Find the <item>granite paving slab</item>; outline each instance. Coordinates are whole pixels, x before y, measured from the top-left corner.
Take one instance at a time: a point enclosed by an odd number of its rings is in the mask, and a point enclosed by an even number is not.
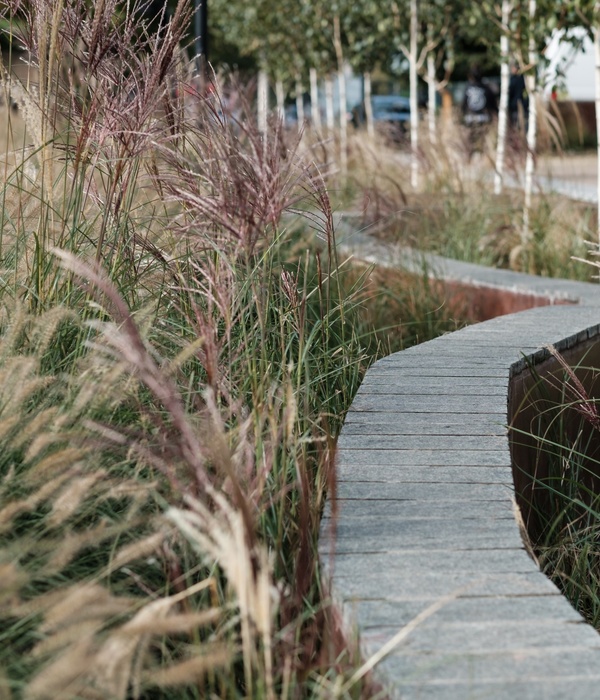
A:
[[[428,256],[426,260],[447,278],[580,303],[576,305],[546,305],[477,324],[380,360],[370,368],[348,414],[338,445],[336,501],[326,503],[319,548],[322,568],[349,644],[356,644],[365,660],[400,635],[401,641],[389,648],[372,673],[375,688],[379,684],[390,698],[441,700],[491,698],[498,700],[589,700],[600,695],[600,635],[582,619],[526,551],[515,515],[513,474],[507,434],[509,382],[531,363],[546,360],[550,342],[563,351],[600,335],[600,289],[597,285],[558,280],[546,280]],[[394,257],[386,253],[389,265],[410,259],[406,251],[395,250]],[[376,244],[364,255],[377,258]]]

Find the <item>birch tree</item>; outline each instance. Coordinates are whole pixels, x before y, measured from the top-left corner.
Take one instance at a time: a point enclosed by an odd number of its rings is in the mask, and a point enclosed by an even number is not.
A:
[[[257,124],[261,133],[266,133],[267,127],[268,95],[269,44],[263,28],[273,21],[269,13],[268,3],[264,0],[258,0],[250,5],[226,0],[211,0],[213,22],[217,22],[221,34],[225,40],[236,47],[242,56],[253,56],[257,62],[258,69],[256,103],[257,109]],[[275,32],[270,34],[271,38],[275,36],[279,40],[280,32],[278,27]],[[262,33],[257,30],[263,27]]]
[[[321,128],[321,119],[318,82],[318,73],[315,66],[311,66],[309,69],[310,95],[311,105],[311,115],[312,123],[315,129],[320,130]]]
[[[498,103],[498,115],[494,181],[494,194],[500,194],[503,186],[508,125],[508,106],[510,75],[511,43],[517,43],[521,41],[522,37],[527,36],[527,28],[514,21],[514,17],[521,18],[520,14],[516,11],[516,5],[522,6],[524,0],[502,0],[498,3],[494,0],[484,0],[480,3],[473,5],[469,12],[469,16],[471,27],[471,37],[475,32],[493,57],[497,57],[500,65],[500,91]]]
[[[419,182],[418,137],[418,68],[417,62],[418,58],[418,0],[410,0],[410,47],[408,55],[409,61],[410,107],[411,162],[411,185],[415,190],[418,186]]]
[[[416,189],[419,184],[419,122],[418,99],[418,76],[422,71],[428,54],[439,42],[436,38],[432,38],[432,43],[425,42],[419,52],[420,25],[419,14],[419,0],[409,0],[409,45],[401,43],[400,49],[408,61],[409,67],[410,113],[411,172],[411,186]],[[398,28],[402,25],[399,16],[396,23]]]
[[[528,0],[529,37],[528,52],[529,69],[525,76],[526,85],[529,96],[529,115],[527,133],[527,153],[525,171],[524,204],[523,217],[522,243],[526,244],[531,237],[530,221],[533,187],[533,179],[535,168],[535,160],[537,140],[537,76],[538,56],[534,29],[536,20],[537,0]]]
[[[429,140],[431,145],[437,145],[436,118],[436,98],[437,94],[436,83],[436,64],[434,52],[431,49],[427,54],[427,68],[426,79],[428,87],[428,99],[427,103],[428,121]],[[428,44],[433,40],[433,25],[428,23],[427,30]]]
[[[372,93],[372,73],[376,67],[385,67],[390,58],[391,49],[394,45],[394,27],[388,3],[377,0],[355,0],[348,8],[342,18],[349,51],[348,59],[356,74],[362,76],[363,86],[363,100],[367,130],[371,138],[374,134],[374,125],[371,99]]]
[[[451,4],[440,0],[429,0],[422,5],[422,14],[426,18],[424,22],[426,42],[422,50],[426,57],[425,67],[420,64],[419,74],[427,84],[428,92],[428,99],[427,120],[430,144],[437,145],[438,140],[437,135],[436,104],[438,94],[442,92],[449,82],[454,69],[455,61],[455,36],[460,33],[462,24],[466,21],[464,0],[455,0]]]
[[[509,62],[510,58],[510,48],[509,37],[510,31],[509,22],[514,6],[512,0],[502,0],[501,10],[500,69],[500,93],[498,117],[497,145],[496,152],[494,191],[496,195],[500,194],[503,188],[504,168],[508,121],[508,103],[510,76]]]
[[[348,124],[347,119],[347,104],[346,81],[344,69],[344,54],[343,49],[339,8],[335,7],[333,18],[333,40],[337,63],[337,71],[339,102],[340,155],[340,166],[342,175],[347,175],[347,158],[348,154],[347,131]]]
[[[253,56],[259,66],[257,85],[257,109],[259,130],[264,133],[267,128],[269,77],[274,81],[278,112],[283,115],[286,92],[285,85],[295,82],[297,95],[302,93],[301,83],[306,64],[306,36],[307,4],[304,12],[284,13],[269,0],[256,0],[252,3],[247,3],[242,0],[210,0],[213,10],[213,23],[217,23],[221,35],[229,42],[237,48],[242,56]],[[298,107],[300,126],[303,120],[301,106]]]
[[[570,31],[582,23],[589,14],[589,3],[580,0],[573,3],[555,0],[528,0],[527,8],[527,55],[528,69],[525,74],[526,87],[529,94],[529,115],[527,133],[527,153],[525,171],[524,201],[522,235],[522,244],[527,244],[531,238],[530,214],[531,214],[538,134],[537,123],[539,91],[539,65],[554,32],[559,31],[564,32],[565,41],[570,39]],[[594,26],[593,19],[590,20],[589,28]]]
[[[409,65],[410,130],[411,160],[411,186],[416,189],[419,183],[418,104],[418,73],[426,58],[426,54],[422,53],[419,57],[418,49],[419,27],[418,0],[409,0],[408,7],[408,46],[401,38],[399,48],[407,60]],[[392,6],[395,20],[395,30],[399,33],[404,33],[406,25],[406,16],[402,13],[398,4],[394,2]]]
[[[267,132],[268,118],[268,77],[265,68],[260,68],[258,73],[257,88],[257,124],[259,132],[264,136]]]
[[[304,14],[306,30],[303,37],[305,44],[306,61],[309,71],[311,102],[311,111],[313,124],[318,130],[321,126],[321,118],[319,102],[319,73],[323,78],[325,105],[325,118],[326,127],[330,134],[335,131],[335,117],[333,77],[336,71],[337,66],[334,43],[333,26],[330,3],[325,0],[300,0],[300,10]]]
[[[326,109],[326,120],[329,133],[333,133],[337,131],[339,164],[343,175],[347,170],[347,101],[346,94],[345,57],[346,42],[341,19],[347,11],[351,0],[313,0],[314,16],[313,22],[319,29],[318,35],[312,38],[317,47],[326,70],[325,85]],[[334,73],[337,79],[338,95],[338,115],[337,130],[335,129],[333,97],[334,93],[333,78]]]

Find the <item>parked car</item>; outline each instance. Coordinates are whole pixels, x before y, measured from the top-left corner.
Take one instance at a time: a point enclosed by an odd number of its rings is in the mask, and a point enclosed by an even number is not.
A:
[[[385,132],[392,138],[402,140],[408,132],[410,119],[410,101],[408,97],[397,95],[372,95],[371,100],[373,118],[376,128],[380,129]],[[366,120],[364,103],[361,103],[352,110],[353,118],[353,122],[357,127],[365,123]]]

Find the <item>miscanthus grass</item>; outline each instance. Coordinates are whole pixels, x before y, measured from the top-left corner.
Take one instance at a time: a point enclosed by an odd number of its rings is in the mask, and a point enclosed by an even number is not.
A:
[[[552,347],[548,348],[554,366],[540,374],[532,366],[531,371],[534,382],[520,409],[529,417],[529,424],[524,424],[517,413],[517,425],[512,438],[515,445],[524,445],[527,470],[524,482],[525,488],[521,495],[523,508],[526,514],[526,539],[541,568],[558,586],[583,617],[600,631],[600,411],[598,404],[598,359],[592,345],[584,346],[573,362]],[[597,246],[590,246],[592,260],[577,258],[574,262],[583,263],[599,268]]]
[[[478,165],[469,162],[463,147],[464,136],[457,125],[449,125],[440,120],[440,138],[435,146],[429,145],[425,133],[421,141],[420,162],[421,186],[415,191],[410,184],[409,151],[387,147],[377,138],[371,140],[360,134],[351,140],[349,185],[332,194],[344,207],[361,216],[363,229],[382,240],[432,252],[455,259],[545,276],[589,280],[589,271],[573,259],[589,255],[586,241],[594,240],[597,216],[594,206],[553,193],[535,192],[531,214],[531,238],[524,244],[522,239],[523,192],[517,187],[506,187],[502,195],[493,194],[493,136]],[[514,164],[512,180],[518,183],[522,178],[522,151]]]
[[[521,407],[530,422],[524,423],[517,414],[512,440],[518,451],[517,466],[523,473],[517,471],[517,484],[521,484],[520,495],[527,541],[540,567],[558,586],[576,609],[600,631],[600,509],[599,478],[600,456],[599,447],[600,413],[594,391],[598,370],[584,358],[573,366],[551,346],[550,352],[555,361],[553,370],[540,375],[532,368],[533,384]]]
[[[316,538],[326,490],[334,491],[335,439],[363,371],[384,344],[391,350],[454,325],[435,296],[426,319],[415,319],[415,278],[396,277],[380,299],[363,284],[369,272],[337,261],[331,206],[321,166],[297,154],[297,143],[274,120],[265,139],[248,116],[225,118],[223,85],[214,78],[209,92],[189,71],[182,45],[189,19],[189,2],[180,1],[171,17],[158,16],[150,32],[145,4],[74,0],[7,1],[0,9],[15,55],[28,69],[27,79],[3,76],[18,111],[12,115],[2,160],[0,266],[0,692],[2,698],[272,698],[369,695],[367,685],[350,683],[354,661],[330,625],[327,595],[319,581]],[[398,341],[372,334],[373,325],[400,325],[381,312],[392,298],[403,329]],[[281,216],[300,209],[309,212],[300,231],[288,229]]]

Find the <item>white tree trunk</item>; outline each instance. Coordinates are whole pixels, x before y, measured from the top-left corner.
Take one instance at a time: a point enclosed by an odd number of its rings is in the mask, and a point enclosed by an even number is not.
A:
[[[344,69],[344,61],[339,14],[334,16],[334,42],[338,69],[337,73],[338,83],[339,105],[340,146],[340,169],[343,176],[347,175],[348,146],[347,127],[348,127],[347,114],[346,79]]]
[[[311,119],[313,127],[319,131],[321,128],[321,118],[319,100],[318,81],[317,70],[311,67],[309,72],[311,105]]]
[[[598,170],[597,174],[598,184],[598,220],[597,231],[600,245],[600,24],[600,2],[595,2],[595,18],[594,35],[595,57],[595,103],[598,152]]]
[[[501,12],[502,32],[500,42],[501,64],[500,97],[499,101],[498,124],[496,157],[494,187],[494,191],[497,196],[501,193],[503,188],[504,166],[506,143],[508,116],[508,97],[510,77],[509,68],[509,37],[508,37],[510,14],[512,10],[512,3],[508,0],[503,0]]]
[[[338,72],[339,108],[340,144],[340,168],[343,175],[347,175],[348,149],[348,132],[347,109],[346,86],[346,77],[342,66]]]
[[[259,132],[264,135],[267,131],[268,96],[268,79],[266,71],[261,69],[258,74],[257,95],[257,122]]]
[[[370,70],[363,73],[364,97],[364,108],[368,137],[373,138],[375,134],[373,112],[371,99],[372,95],[372,83]]]
[[[529,16],[530,36],[528,49],[529,57],[529,64],[532,66],[526,77],[526,83],[529,96],[529,117],[527,133],[527,154],[525,170],[524,212],[523,219],[522,244],[526,244],[531,239],[530,220],[530,214],[532,201],[537,135],[537,67],[538,59],[535,39],[533,34],[536,10],[536,0],[529,0]]]
[[[296,105],[297,115],[297,120],[298,130],[301,131],[304,127],[305,120],[304,101],[303,95],[304,91],[301,75],[297,74],[295,78]]]
[[[428,94],[428,124],[429,140],[431,145],[437,145],[436,120],[436,82],[435,59],[433,52],[429,52],[427,58],[427,72]]]
[[[333,132],[335,124],[334,119],[334,100],[333,81],[331,75],[328,74],[325,79],[324,84],[325,84],[326,112],[326,125],[330,133]]]
[[[276,100],[277,108],[277,112],[280,120],[283,122],[285,121],[285,92],[283,82],[281,79],[277,79],[275,85]]]
[[[418,0],[410,0],[410,37],[409,66],[410,100],[411,166],[411,184],[413,188],[417,188],[419,180],[418,145],[418,97],[417,90],[418,86],[417,73],[417,56],[418,24]]]

